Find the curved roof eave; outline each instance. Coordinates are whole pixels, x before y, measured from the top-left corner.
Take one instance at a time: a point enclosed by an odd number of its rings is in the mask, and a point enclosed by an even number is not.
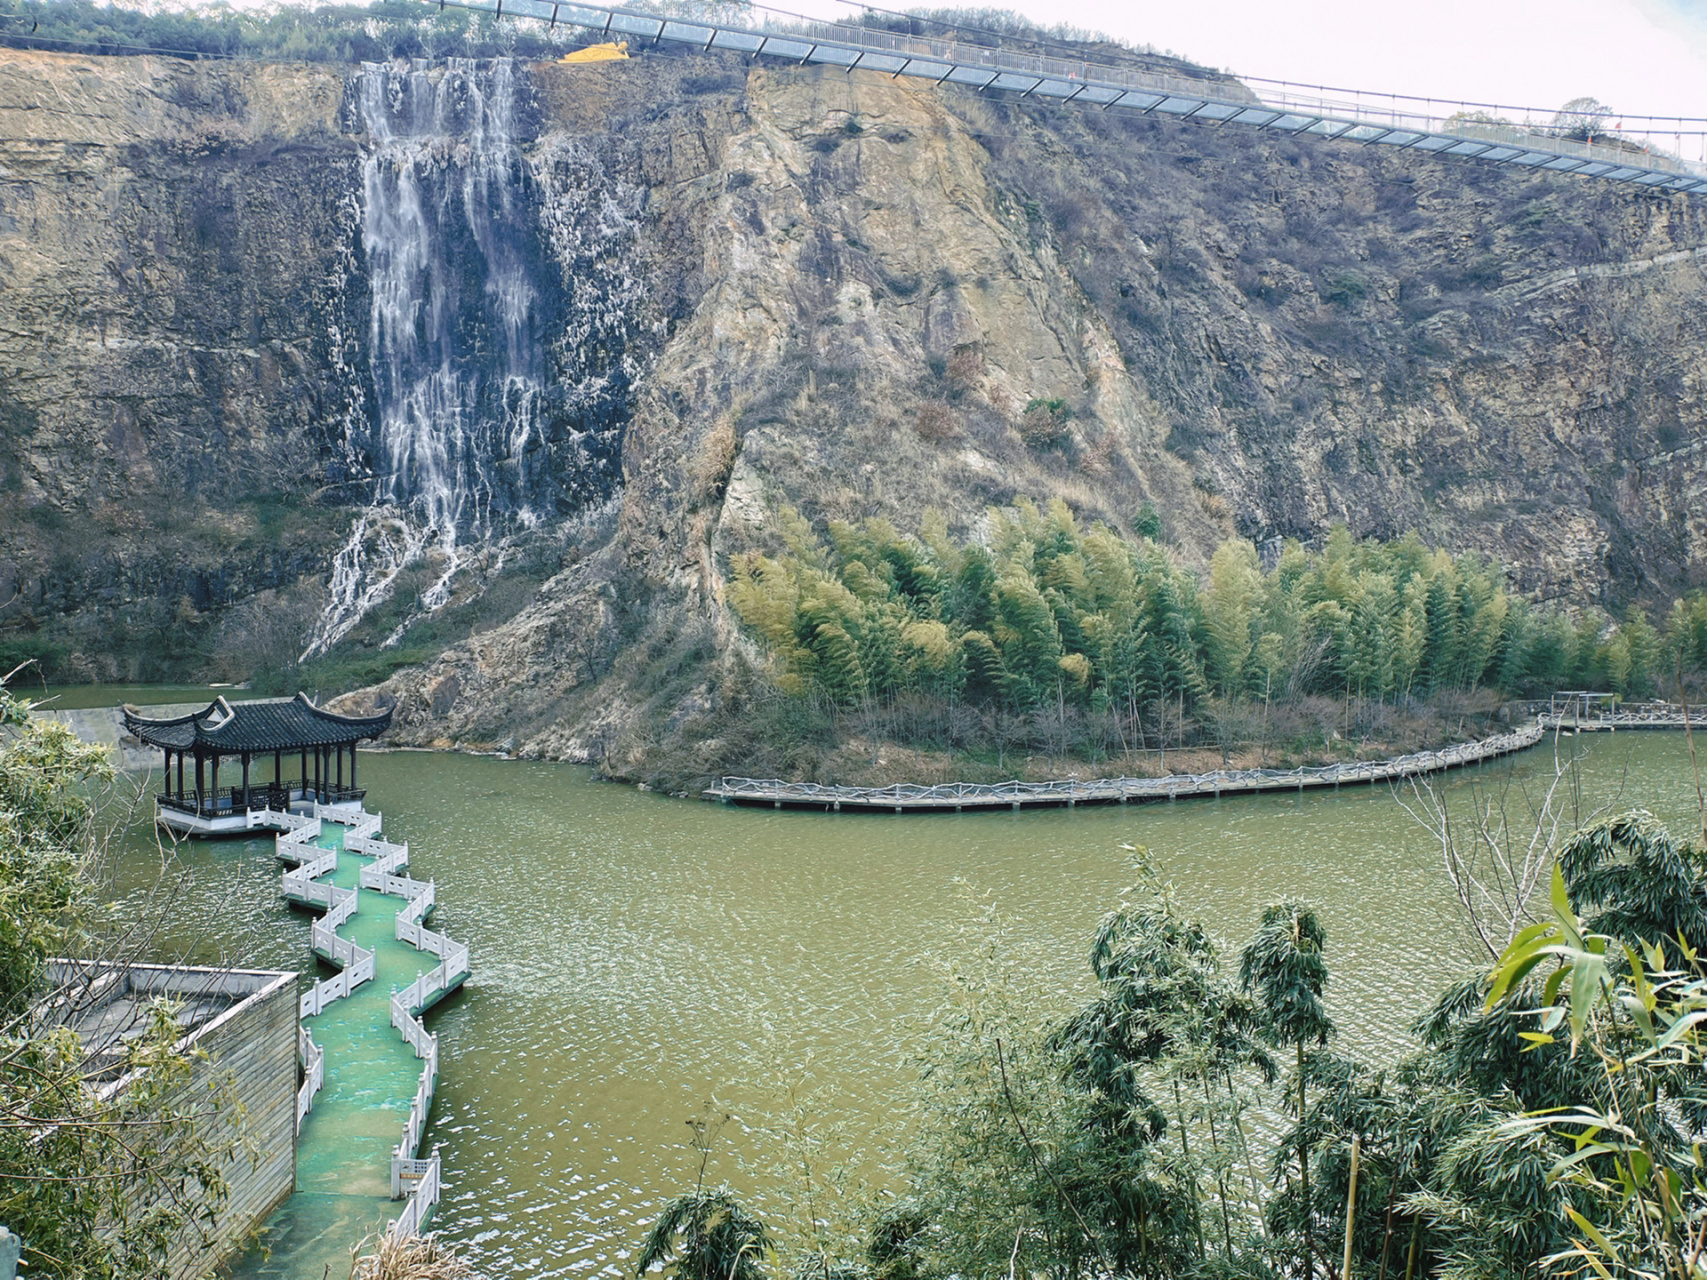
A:
[[[194,750],[227,755],[293,751],[332,746],[342,746],[377,737],[391,725],[391,710],[370,717],[349,717],[321,709],[300,692],[293,698],[256,700],[232,704],[220,697],[198,712],[158,720],[143,716],[127,705],[124,709],[125,727],[146,744],[172,750]]]

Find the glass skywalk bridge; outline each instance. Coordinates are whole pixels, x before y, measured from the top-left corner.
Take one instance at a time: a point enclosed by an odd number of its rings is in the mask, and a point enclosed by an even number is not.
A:
[[[635,10],[546,0],[436,0],[445,5],[499,16],[584,27],[614,38],[673,43],[854,70],[859,69],[1053,101],[1316,136],[1623,182],[1661,192],[1707,192],[1707,166],[1654,150],[1651,144],[1621,139],[1582,141],[1521,124],[1458,118],[1466,104],[1434,102],[1387,95],[1311,91],[1267,81],[1261,98],[1237,79],[1207,73],[1201,78],[872,30],[851,23],[802,23],[776,28],[662,16]]]

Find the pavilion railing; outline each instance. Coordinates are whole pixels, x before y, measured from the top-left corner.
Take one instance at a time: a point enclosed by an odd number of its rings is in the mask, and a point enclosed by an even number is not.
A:
[[[343,787],[305,788],[299,781],[279,784],[253,784],[247,789],[237,786],[201,790],[189,789],[182,792],[165,791],[156,793],[157,803],[162,807],[207,818],[236,815],[270,809],[287,810],[294,804],[310,803],[337,804],[357,803],[365,798],[366,788]]]

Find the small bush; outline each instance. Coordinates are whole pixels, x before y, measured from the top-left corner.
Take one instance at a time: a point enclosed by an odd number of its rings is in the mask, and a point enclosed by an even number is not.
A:
[[[939,401],[928,401],[919,405],[915,417],[916,432],[923,439],[935,442],[947,441],[959,433],[955,411],[946,403]]]
[[[963,344],[956,347],[945,366],[945,377],[951,388],[959,392],[972,385],[982,376],[984,368],[982,353],[975,344]]]
[[[1133,523],[1134,531],[1140,536],[1154,542],[1159,542],[1162,537],[1163,527],[1159,513],[1153,502],[1146,500],[1142,505]]]
[[[1368,283],[1360,273],[1348,270],[1329,272],[1324,281],[1321,294],[1324,301],[1333,305],[1350,306],[1364,300],[1368,293]]]
[[[1019,426],[1019,433],[1029,448],[1042,450],[1063,448],[1071,437],[1067,425],[1072,416],[1072,410],[1062,398],[1034,399],[1027,404]]]

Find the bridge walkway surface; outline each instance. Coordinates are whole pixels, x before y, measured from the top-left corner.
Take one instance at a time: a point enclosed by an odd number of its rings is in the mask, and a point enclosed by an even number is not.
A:
[[[705,798],[729,804],[845,811],[892,812],[948,812],[1129,803],[1266,792],[1302,791],[1350,785],[1394,784],[1438,772],[1478,764],[1533,747],[1544,739],[1547,728],[1538,721],[1504,734],[1435,751],[1425,751],[1387,759],[1292,769],[1219,770],[1203,775],[1178,774],[1159,777],[1123,777],[1031,783],[1012,780],[997,784],[954,783],[934,785],[902,784],[873,788],[727,776],[702,793]]]
[[[1537,122],[1525,110],[1522,121],[1489,115],[1482,104],[1256,80],[1040,55],[1033,52],[876,30],[854,21],[819,22],[754,3],[692,18],[567,0],[423,0],[494,16],[584,27],[609,40],[620,37],[851,71],[860,70],[1024,98],[1222,125],[1233,125],[1626,183],[1657,192],[1707,192],[1707,166],[1666,150],[1656,139],[1698,137],[1702,121],[1677,117],[1619,117],[1629,131],[1579,138],[1553,120]]]
[[[420,1229],[438,1194],[438,1159],[414,1160],[436,1079],[437,1041],[413,1015],[456,989],[467,975],[467,950],[423,928],[420,921],[431,908],[432,886],[390,875],[407,863],[407,848],[371,838],[379,826],[375,815],[333,815],[325,809],[313,835],[296,816],[269,815],[268,825],[297,824],[278,840],[280,860],[299,866],[285,875],[285,896],[295,904],[332,909],[312,925],[312,948],[341,971],[301,997],[305,1075],[299,1106],[296,1188],[234,1271],[241,1277],[300,1277],[349,1274],[352,1246],[387,1233],[409,1235]],[[458,953],[454,972],[402,938],[422,936]],[[399,1025],[400,987],[409,1021],[432,1052],[422,1053]],[[396,1216],[400,1165],[415,1190],[404,1214]],[[430,986],[423,975],[430,968],[442,979],[424,1000],[418,994]],[[373,887],[381,878],[390,881],[391,893]],[[336,864],[316,874],[330,852]],[[330,931],[324,921],[341,916]],[[427,1173],[430,1189],[417,1181]]]

